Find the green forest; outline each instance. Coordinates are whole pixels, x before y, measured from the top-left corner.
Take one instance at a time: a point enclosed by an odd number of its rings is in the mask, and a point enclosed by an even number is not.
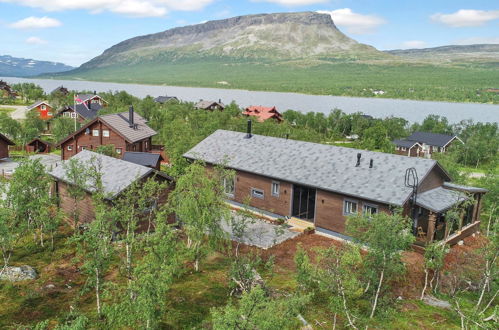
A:
[[[172,165],[161,168],[175,179],[175,188],[166,203],[150,214],[147,220],[155,230],[136,234],[143,209],[158,199],[162,184],[152,180],[133,186],[111,207],[105,200],[100,173],[95,167],[84,168],[75,160],[63,165],[83,187],[68,192],[76,202],[81,202],[85,181],[94,185],[95,220],[84,230],[69,226],[64,218],[78,219],[78,214],[64,214],[57,206],[57,199],[50,192],[51,179],[37,160],[27,159],[24,151],[13,154],[21,163],[10,179],[0,183],[0,249],[3,257],[1,265],[30,265],[41,273],[36,280],[15,282],[0,281],[0,328],[15,329],[342,329],[496,329],[499,309],[499,227],[498,124],[466,121],[451,125],[444,116],[432,115],[417,123],[409,123],[403,118],[372,118],[361,113],[347,114],[337,108],[329,114],[285,111],[282,124],[271,121],[253,123],[253,132],[257,134],[392,153],[396,150],[391,140],[405,137],[416,130],[457,135],[466,143],[436,157],[456,182],[488,189],[482,208],[482,234],[456,248],[435,244],[429,245],[423,255],[410,250],[414,240],[408,219],[399,213],[351,216],[347,222],[347,232],[353,239],[352,244],[339,244],[318,235],[304,235],[266,250],[249,247],[230,240],[220,227],[220,218],[226,219],[236,238],[244,236],[250,224],[259,220],[245,207],[237,211],[230,210],[226,202],[221,179],[233,176],[234,172],[217,166],[209,176],[201,162],[188,163],[181,155],[219,128],[245,132],[247,119],[237,104],[228,104],[224,111],[207,111],[195,109],[192,103],[181,102],[157,103],[150,97],[140,99],[123,92],[99,94],[110,104],[101,114],[127,111],[130,104],[158,133],[152,142],[164,145]],[[21,145],[40,135],[47,125],[34,114],[19,122],[0,112],[0,131]],[[52,120],[54,144],[75,130],[73,119],[61,117]],[[50,103],[59,106],[73,103],[73,92],[69,95],[45,95]],[[427,305],[422,299],[427,293],[449,304],[444,308]],[[182,227],[164,220],[174,212],[182,220]],[[36,95],[37,85],[15,86]],[[345,136],[359,134],[358,141],[347,141]],[[467,171],[484,173],[479,177],[469,177]],[[456,207],[449,214],[459,215],[462,209]],[[116,228],[127,228],[116,236]]]

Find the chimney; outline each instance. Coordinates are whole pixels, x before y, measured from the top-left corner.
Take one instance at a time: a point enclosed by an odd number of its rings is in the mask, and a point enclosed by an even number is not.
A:
[[[249,120],[247,122],[247,136],[246,134],[245,138],[248,139],[252,137],[252,122],[253,121]]]
[[[356,167],[359,167],[360,166],[361,154],[362,153],[358,153],[357,156],[357,160]]]
[[[373,168],[373,159],[370,159],[370,163],[369,168]]]
[[[97,95],[96,91],[94,90],[93,94],[96,95]]]
[[[218,103],[221,104],[222,102],[220,98],[219,97]]]
[[[289,137],[289,133],[288,132],[285,136],[285,137],[287,141]]]
[[[130,128],[134,128],[135,127],[134,124],[134,110],[133,105],[130,105],[129,110],[129,126]]]

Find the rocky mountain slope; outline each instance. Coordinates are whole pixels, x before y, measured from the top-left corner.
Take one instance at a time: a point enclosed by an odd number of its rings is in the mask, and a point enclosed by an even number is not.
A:
[[[127,64],[137,64],[147,62],[165,62],[178,60],[178,58],[207,56],[252,59],[261,59],[290,60],[314,57],[382,57],[387,55],[370,46],[359,43],[343,34],[335,25],[330,15],[311,12],[301,12],[299,13],[284,13],[241,16],[194,25],[170,29],[163,32],[128,39],[108,49],[101,55],[82,65],[81,70],[114,65]]]
[[[499,44],[475,44],[473,45],[453,45],[430,48],[399,50],[394,50],[386,51],[386,53],[412,60],[417,60],[440,61],[447,62],[451,61],[456,62],[468,62],[472,61],[499,62]]]
[[[19,58],[14,57],[7,55],[0,55],[0,76],[7,76],[24,77],[33,76],[45,73],[50,73],[61,72],[71,70],[75,68],[58,62],[39,61],[31,59]]]

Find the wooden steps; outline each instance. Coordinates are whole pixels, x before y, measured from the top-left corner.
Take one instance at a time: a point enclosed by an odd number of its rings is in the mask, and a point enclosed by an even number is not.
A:
[[[303,230],[304,230],[309,227],[315,228],[314,224],[311,222],[306,221],[298,218],[292,217],[287,220],[287,224],[303,232]]]

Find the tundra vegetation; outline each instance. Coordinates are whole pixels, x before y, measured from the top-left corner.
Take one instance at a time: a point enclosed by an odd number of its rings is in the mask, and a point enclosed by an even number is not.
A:
[[[176,186],[165,205],[156,203],[162,185],[152,180],[132,187],[110,205],[101,187],[99,164],[95,162],[84,169],[77,163],[65,165],[81,174],[71,180],[94,188],[95,221],[88,224],[69,225],[78,215],[73,212],[64,215],[57,207],[57,200],[49,194],[51,181],[38,161],[24,160],[11,179],[1,181],[0,218],[0,246],[3,258],[1,272],[8,266],[29,264],[38,270],[40,277],[35,280],[11,283],[0,279],[0,327],[43,329],[189,328],[240,329],[295,329],[307,323],[314,328],[431,328],[496,329],[498,314],[498,296],[499,178],[497,174],[497,124],[464,122],[450,126],[444,118],[433,116],[411,126],[402,118],[369,119],[359,114],[346,114],[337,109],[329,115],[286,111],[284,123],[254,123],[254,133],[324,143],[388,151],[389,140],[406,136],[415,129],[458,134],[476,147],[458,147],[439,159],[453,173],[459,174],[458,181],[483,187],[490,191],[483,199],[482,218],[482,234],[470,241],[471,246],[450,249],[440,245],[430,245],[423,257],[410,251],[412,237],[408,220],[397,213],[393,215],[377,214],[370,218],[361,216],[349,218],[346,229],[354,239],[352,244],[337,244],[318,235],[304,235],[265,251],[230,241],[221,229],[221,219],[228,220],[236,237],[243,237],[249,224],[258,220],[246,209],[234,214],[224,203],[224,188],[220,179],[234,175],[229,171],[216,167],[207,172],[202,163],[187,163],[181,155],[218,128],[245,131],[247,118],[241,117],[239,106],[230,103],[224,112],[196,111],[190,103],[155,104],[150,97],[140,100],[122,92],[102,95],[110,104],[105,113],[122,111],[130,103],[159,133],[154,144],[164,144],[173,165],[165,170],[176,179]],[[450,303],[450,310],[426,305],[420,298],[431,295]],[[471,178],[461,174],[464,166],[484,173],[483,177]],[[24,132],[22,127],[10,137],[22,142]],[[359,140],[345,143],[344,136],[358,133]],[[179,222],[170,225],[167,220],[174,211]],[[81,190],[71,195],[77,203],[81,201]],[[493,147],[479,149],[478,140]],[[110,148],[101,148],[100,152],[109,153]]]

